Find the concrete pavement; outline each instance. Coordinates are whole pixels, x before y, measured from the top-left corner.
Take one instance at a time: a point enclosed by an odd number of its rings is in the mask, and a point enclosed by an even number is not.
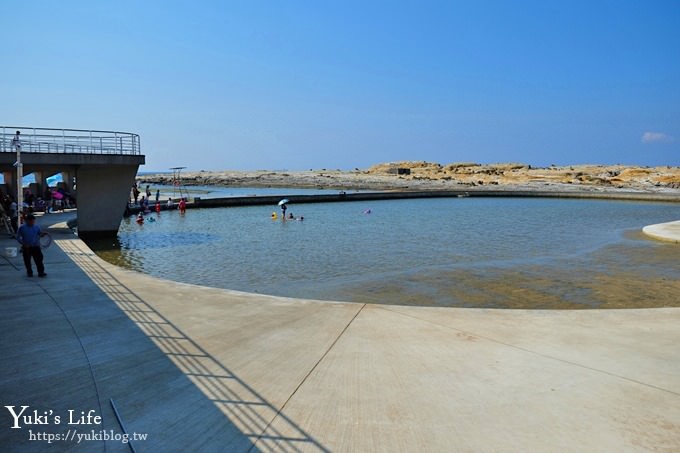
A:
[[[649,236],[660,240],[680,243],[680,220],[676,221],[658,224],[650,225],[643,228],[643,232]]]
[[[109,404],[114,399],[128,432],[147,433],[149,439],[133,444],[141,451],[678,451],[680,441],[680,308],[629,310],[536,311],[433,308],[309,301],[240,293],[161,280],[106,264],[67,231],[54,229],[55,244],[46,251],[48,277],[43,280],[24,278],[19,258],[0,259],[1,366],[0,385],[3,405],[28,405],[41,410],[94,409],[104,417],[102,427],[123,432]],[[10,414],[4,408],[0,417],[0,447],[39,451],[47,445],[28,440],[27,428],[12,431]],[[103,451],[103,441],[61,442],[56,450]],[[54,433],[67,433],[69,425],[38,426]],[[110,441],[106,451],[127,451],[127,445]]]

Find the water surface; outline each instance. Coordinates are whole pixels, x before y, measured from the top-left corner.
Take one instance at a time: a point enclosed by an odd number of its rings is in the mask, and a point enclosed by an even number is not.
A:
[[[680,246],[647,239],[638,232],[644,225],[680,219],[679,204],[592,200],[469,198],[402,200],[292,205],[288,209],[305,221],[272,221],[270,217],[276,206],[262,206],[189,210],[183,217],[177,211],[151,215],[158,220],[140,226],[128,219],[122,222],[118,241],[90,244],[107,261],[163,278],[203,285],[292,297],[383,303],[473,307],[540,308],[652,307],[680,304]]]

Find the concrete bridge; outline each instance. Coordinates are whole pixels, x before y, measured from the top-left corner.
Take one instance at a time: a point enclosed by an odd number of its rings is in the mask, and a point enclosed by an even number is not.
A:
[[[22,190],[29,190],[37,196],[42,196],[48,186],[47,179],[60,173],[62,181],[58,185],[77,199],[79,235],[86,237],[101,236],[114,236],[117,232],[139,165],[145,164],[145,156],[141,154],[139,135],[127,132],[0,126],[0,171],[4,180],[0,187],[1,192],[18,198],[17,175],[17,142],[20,147],[20,159],[24,176],[34,174],[36,183],[23,184]],[[19,131],[19,141],[15,140]]]

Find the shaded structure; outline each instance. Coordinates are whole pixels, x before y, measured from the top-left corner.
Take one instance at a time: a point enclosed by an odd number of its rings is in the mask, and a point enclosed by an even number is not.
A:
[[[4,182],[0,186],[0,191],[16,198],[19,192],[17,187],[16,144],[12,143],[17,131],[21,132],[21,159],[24,177],[33,174],[36,183],[22,184],[22,190],[41,196],[48,187],[47,178],[57,174],[61,175],[60,187],[76,199],[78,206],[78,224],[79,234],[85,236],[114,236],[117,232],[138,167],[145,163],[145,156],[141,154],[139,135],[127,132],[0,126],[0,169]]]

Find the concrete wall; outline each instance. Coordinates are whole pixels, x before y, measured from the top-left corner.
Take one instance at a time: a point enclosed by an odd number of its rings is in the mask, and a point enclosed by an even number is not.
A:
[[[670,202],[680,202],[680,196],[671,193],[609,192],[584,192],[509,190],[491,190],[470,188],[464,190],[430,191],[405,191],[365,192],[341,194],[285,195],[270,196],[236,197],[197,199],[194,203],[190,203],[188,207],[223,207],[261,205],[271,205],[276,208],[278,201],[284,198],[290,199],[290,204],[388,200],[427,198],[444,198],[464,196],[469,197],[509,197],[532,198],[564,198],[597,199],[630,200]]]
[[[138,169],[138,165],[113,165],[99,166],[87,165],[78,168],[76,176],[77,181],[78,231],[79,235],[85,237],[95,237],[116,236],[129,196],[130,191]]]

